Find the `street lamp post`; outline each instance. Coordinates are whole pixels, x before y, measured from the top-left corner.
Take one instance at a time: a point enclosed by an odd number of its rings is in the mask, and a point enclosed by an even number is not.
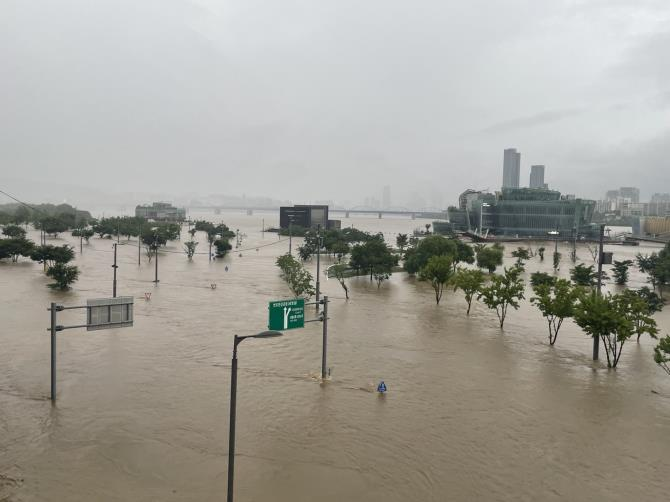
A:
[[[289,216],[289,255],[292,255],[292,224],[294,220],[295,219],[291,216]]]
[[[602,293],[602,270],[604,238],[605,228],[605,224],[600,224],[599,240],[598,263],[598,271],[597,294],[600,296]],[[593,349],[592,360],[599,360],[599,337],[594,335],[593,340]]]
[[[318,225],[317,230],[317,258],[316,281],[316,311],[319,312],[320,298],[320,251],[322,244],[321,231],[321,227],[322,226]]]
[[[490,207],[490,204],[486,203],[482,203],[481,205],[480,214],[480,224],[479,228],[480,234],[480,238],[483,234],[483,217],[484,207]]]
[[[554,254],[555,253],[557,253],[558,237],[560,233],[558,230],[554,230],[556,231],[549,231],[548,234],[553,236],[555,244]]]
[[[233,502],[234,463],[235,449],[236,402],[237,382],[237,347],[245,338],[265,338],[278,337],[284,334],[278,331],[265,331],[254,335],[240,336],[234,335],[234,345],[231,369],[231,383],[230,406],[229,435],[228,472],[227,502]]]
[[[113,298],[116,298],[117,294],[117,267],[118,269],[117,260],[117,248],[118,244],[114,242],[113,246],[114,250],[114,262],[112,266],[113,270]]]
[[[155,259],[155,278],[153,282],[157,285],[159,281],[158,276],[158,229],[159,228],[155,227],[152,229],[154,232],[154,237]]]

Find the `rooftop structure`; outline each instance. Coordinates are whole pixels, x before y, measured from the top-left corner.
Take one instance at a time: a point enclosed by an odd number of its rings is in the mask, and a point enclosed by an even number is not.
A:
[[[324,229],[331,228],[339,228],[339,220],[329,220],[329,207],[326,205],[296,205],[292,206],[284,206],[280,207],[280,228],[287,229],[291,225],[306,228],[315,228],[320,227]]]

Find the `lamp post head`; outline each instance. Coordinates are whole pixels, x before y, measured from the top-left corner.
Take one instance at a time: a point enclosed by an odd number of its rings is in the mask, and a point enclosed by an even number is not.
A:
[[[267,338],[278,337],[283,336],[283,333],[279,331],[270,330],[252,335],[245,335],[241,336],[237,335],[234,336],[234,345],[235,347],[244,340],[248,338]]]

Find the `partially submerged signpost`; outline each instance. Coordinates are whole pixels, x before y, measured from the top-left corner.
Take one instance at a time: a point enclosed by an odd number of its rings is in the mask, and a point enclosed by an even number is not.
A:
[[[305,323],[314,322],[322,322],[323,329],[322,358],[322,367],[321,376],[324,381],[326,377],[327,359],[327,337],[328,315],[328,296],[324,296],[322,300],[305,304],[304,298],[298,298],[287,300],[282,300],[269,302],[268,307],[268,329],[278,331],[282,331],[304,327]],[[315,319],[305,320],[304,309],[305,305],[315,305],[317,304],[323,305],[323,312]]]
[[[56,396],[56,333],[67,329],[84,328],[88,331],[115,328],[129,327],[133,325],[133,314],[134,298],[130,296],[87,300],[87,305],[66,307],[52,302],[49,309],[51,316],[51,325],[49,329],[51,336],[51,400],[55,402]],[[57,312],[71,309],[87,309],[86,316],[86,323],[77,325],[65,326],[57,324]]]

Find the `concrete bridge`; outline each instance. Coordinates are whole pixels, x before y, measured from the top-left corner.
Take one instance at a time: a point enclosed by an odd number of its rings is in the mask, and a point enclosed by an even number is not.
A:
[[[447,219],[447,211],[434,208],[424,208],[416,210],[412,210],[405,208],[399,208],[379,209],[359,206],[349,209],[339,209],[329,208],[329,214],[334,215],[344,215],[345,218],[350,218],[351,214],[372,215],[376,215],[380,220],[385,215],[404,216],[408,216],[412,219],[429,219],[433,220],[440,219]],[[265,211],[278,212],[280,207],[253,207],[231,206],[191,206],[186,209],[213,210],[217,214],[223,211],[245,211],[247,215],[253,215],[254,211]]]

